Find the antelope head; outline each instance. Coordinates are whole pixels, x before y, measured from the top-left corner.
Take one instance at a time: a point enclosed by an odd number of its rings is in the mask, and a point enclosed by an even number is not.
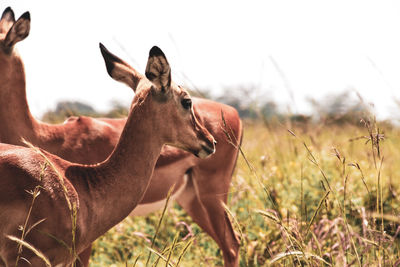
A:
[[[151,119],[156,126],[158,133],[162,133],[164,142],[170,145],[175,146],[192,153],[198,157],[205,158],[215,152],[215,146],[216,142],[213,137],[204,126],[200,124],[194,114],[191,97],[187,91],[180,86],[176,85],[171,79],[171,69],[166,57],[159,47],[154,46],[150,51],[145,73],[145,77],[139,73],[127,63],[111,53],[100,43],[100,49],[106,64],[108,74],[114,79],[124,83],[130,87],[136,92],[137,96],[142,92],[149,92],[153,102],[158,102],[151,107],[159,111],[154,112]]]
[[[19,55],[14,48],[15,44],[20,41],[24,39],[28,36],[30,28],[30,16],[29,12],[25,12],[16,22],[12,9],[9,7],[4,11],[0,20],[0,69],[1,67],[0,76],[0,86],[6,86],[11,82],[11,78],[15,82],[24,81],[25,77],[22,60],[20,59]]]
[[[2,53],[10,54],[12,51],[16,43],[20,41],[25,39],[29,35],[30,27],[30,12],[25,12],[16,22],[13,10],[9,7],[4,10],[4,11],[0,20],[0,48]]]

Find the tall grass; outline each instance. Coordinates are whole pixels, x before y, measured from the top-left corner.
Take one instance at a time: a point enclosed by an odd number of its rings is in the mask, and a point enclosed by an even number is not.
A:
[[[400,202],[399,198],[400,188],[399,180],[400,170],[400,130],[387,123],[380,127],[373,119],[364,121],[359,125],[332,125],[320,127],[314,132],[312,124],[295,126],[278,124],[273,125],[252,121],[246,121],[243,144],[229,195],[229,203],[226,208],[236,230],[241,236],[240,266],[400,266]],[[179,206],[174,206],[146,217],[128,218],[95,242],[90,266],[223,266],[222,253],[214,241],[199,228]],[[18,243],[20,255],[23,248],[30,249],[48,264],[48,259],[23,239],[39,222],[28,228],[28,221],[36,199],[40,194],[40,187],[29,193],[33,196],[25,224],[21,226],[21,237],[8,237]],[[65,191],[68,206],[71,212],[72,240],[71,254],[75,257],[74,239],[76,216],[76,209],[69,200]],[[43,176],[48,166],[47,160],[43,170]]]
[[[357,126],[347,125],[320,127],[318,132],[313,132],[313,125],[289,127],[278,125],[273,126],[251,121],[246,122],[241,156],[233,179],[228,206],[237,232],[241,233],[242,241],[240,266],[400,266],[400,243],[398,238],[400,230],[400,185],[398,181],[400,176],[400,130],[384,123],[380,129],[373,120]],[[157,235],[152,248],[154,253],[163,256],[166,260],[152,260],[147,266],[162,266],[179,264],[183,266],[223,266],[222,255],[214,241],[201,230],[179,206],[175,205],[163,213],[159,212],[145,218],[128,218],[97,241],[94,247],[91,266],[145,266],[147,257],[137,257],[148,254],[151,236]],[[187,238],[190,234],[190,246],[186,246]],[[183,257],[181,252],[185,247],[187,251]],[[163,219],[159,226],[161,214]]]

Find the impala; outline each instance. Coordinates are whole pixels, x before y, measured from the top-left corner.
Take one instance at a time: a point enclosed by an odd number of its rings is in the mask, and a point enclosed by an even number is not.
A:
[[[216,241],[223,253],[225,266],[238,266],[239,242],[223,204],[227,202],[229,188],[238,152],[237,148],[242,136],[242,125],[236,110],[229,106],[203,99],[193,98],[193,110],[197,118],[215,138],[218,143],[216,153],[206,159],[200,159],[185,151],[168,146],[164,147],[158,160],[149,186],[143,198],[132,214],[139,215],[144,215],[163,206],[169,188],[175,183],[175,191],[173,197],[193,219],[196,223]],[[11,144],[24,145],[21,141],[21,136],[33,144],[65,159],[74,162],[89,164],[100,162],[106,159],[117,143],[119,136],[126,121],[125,119],[95,119],[87,117],[70,117],[64,124],[56,125],[45,124],[33,118],[30,112],[26,97],[25,80],[25,73],[23,63],[14,46],[19,41],[23,40],[29,33],[30,20],[28,12],[15,22],[14,15],[11,9],[7,8],[4,12],[0,24],[0,141]],[[113,78],[126,84],[135,91],[137,83],[129,78],[136,71],[126,63],[103,48],[102,53],[105,60],[108,72]],[[82,263],[87,267],[91,249],[89,246],[86,251],[80,255]]]
[[[135,85],[137,93],[133,101],[127,121],[118,143],[109,157],[104,161],[95,165],[85,165],[69,162],[45,151],[6,144],[0,144],[0,225],[0,232],[4,234],[0,238],[0,255],[5,266],[11,266],[18,256],[17,244],[8,239],[4,235],[16,236],[20,234],[18,227],[23,224],[28,213],[30,225],[40,221],[24,239],[47,256],[52,265],[62,264],[67,265],[73,263],[74,255],[68,248],[73,248],[77,253],[81,252],[97,238],[126,217],[141,200],[149,183],[158,157],[164,144],[174,145],[204,158],[213,153],[215,141],[211,135],[197,120],[192,110],[191,99],[188,93],[174,84],[171,80],[170,68],[163,52],[156,46],[150,50],[146,71],[148,79],[131,69],[129,80]],[[44,265],[41,258],[25,248],[20,255],[34,266]],[[28,211],[31,205],[30,197],[26,190],[34,191],[36,187],[40,192],[30,214]],[[71,222],[71,212],[76,212],[76,228]],[[26,262],[21,260],[19,266],[30,265]]]

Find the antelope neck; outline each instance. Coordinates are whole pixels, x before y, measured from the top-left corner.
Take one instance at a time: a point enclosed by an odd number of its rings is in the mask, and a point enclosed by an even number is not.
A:
[[[30,112],[26,97],[25,82],[25,73],[23,64],[18,54],[12,56],[10,64],[6,64],[5,69],[0,72],[0,124],[4,128],[0,132],[0,141],[4,143],[21,144],[21,137],[30,140],[34,139],[35,131],[38,127],[38,122],[33,117]],[[17,53],[15,50],[11,53]]]
[[[136,99],[118,143],[111,155],[103,162],[97,165],[88,166],[80,165],[74,165],[66,170],[66,176],[74,183],[80,199],[80,206],[86,206],[87,211],[87,218],[81,217],[84,223],[91,230],[86,233],[86,237],[90,242],[94,240],[100,235],[119,222],[131,212],[141,200],[149,183],[157,160],[164,142],[161,139],[161,134],[157,125],[151,118],[154,105],[149,96],[141,102]]]

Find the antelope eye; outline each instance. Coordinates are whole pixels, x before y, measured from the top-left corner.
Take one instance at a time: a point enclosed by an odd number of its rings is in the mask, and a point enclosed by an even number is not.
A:
[[[192,106],[192,102],[190,98],[185,98],[181,100],[181,103],[184,109],[191,109]]]

